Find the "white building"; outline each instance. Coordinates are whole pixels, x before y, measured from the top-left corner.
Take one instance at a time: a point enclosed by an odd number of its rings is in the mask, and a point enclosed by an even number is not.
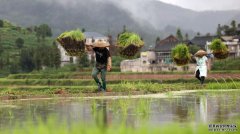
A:
[[[69,56],[68,54],[62,46],[58,43],[58,45],[57,46],[60,51],[61,59],[60,57],[61,65],[62,66],[63,66],[67,64],[72,63],[74,64],[77,63],[77,57],[73,56]]]
[[[225,43],[228,48],[229,52],[229,56],[232,57],[239,57],[240,55],[240,37],[238,36],[223,36],[220,38],[223,42],[224,43]],[[211,50],[209,48],[210,43],[211,45],[211,41],[208,41],[206,44],[206,49],[208,53],[211,53]]]

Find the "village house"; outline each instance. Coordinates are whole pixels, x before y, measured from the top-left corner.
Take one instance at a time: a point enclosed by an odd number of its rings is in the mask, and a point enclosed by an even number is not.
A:
[[[232,58],[239,57],[240,55],[240,36],[221,36],[220,38],[223,42],[228,47],[229,53],[229,57],[234,57]],[[208,53],[211,53],[211,49],[210,51],[209,46],[210,45],[212,41],[207,41],[206,45],[206,49]]]
[[[212,41],[212,40],[220,37],[216,36],[213,36],[208,35],[204,36],[196,36],[191,40],[191,44],[199,46],[201,49],[206,50],[207,50],[207,46],[206,45],[207,43]]]
[[[205,48],[207,41],[211,41],[211,40],[216,37],[206,36],[202,36],[194,37],[193,40],[182,41],[178,40],[175,36],[171,35],[162,40],[157,42],[153,51],[142,52],[140,57],[139,59],[129,60],[125,60],[121,62],[121,71],[124,72],[148,72],[167,71],[189,71],[194,72],[196,64],[195,66],[194,62],[192,65],[191,63],[183,67],[182,66],[178,66],[174,64],[171,58],[171,49],[175,47],[177,44],[184,43],[188,45],[193,45],[195,44],[202,48]]]

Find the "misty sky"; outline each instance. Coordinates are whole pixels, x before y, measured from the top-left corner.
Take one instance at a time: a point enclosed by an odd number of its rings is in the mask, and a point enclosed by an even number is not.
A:
[[[170,3],[178,6],[190,9],[198,11],[213,10],[240,10],[240,0],[159,0],[166,3]]]

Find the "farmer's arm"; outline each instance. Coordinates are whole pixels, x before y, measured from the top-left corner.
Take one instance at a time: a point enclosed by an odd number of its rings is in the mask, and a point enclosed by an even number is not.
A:
[[[108,60],[107,67],[107,71],[110,71],[112,67],[112,60],[109,50],[107,50],[108,54]]]

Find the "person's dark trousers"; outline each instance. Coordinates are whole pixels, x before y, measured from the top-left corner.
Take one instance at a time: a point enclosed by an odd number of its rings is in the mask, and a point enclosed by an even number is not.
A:
[[[203,76],[200,77],[200,71],[198,69],[196,72],[196,76],[195,77],[199,80],[201,84],[203,84],[205,80],[205,77]]]
[[[92,71],[92,76],[97,84],[100,84],[105,91],[106,89],[106,68],[99,69],[95,67],[94,67]],[[101,74],[102,86],[101,83],[99,80],[98,76],[97,76],[100,72]]]

